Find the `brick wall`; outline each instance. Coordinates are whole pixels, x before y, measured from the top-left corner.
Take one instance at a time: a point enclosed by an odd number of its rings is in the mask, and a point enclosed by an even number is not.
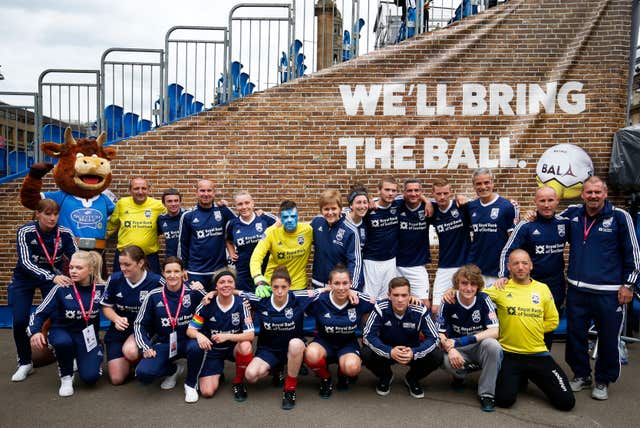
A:
[[[524,167],[495,167],[497,191],[505,197],[518,199],[525,208],[531,207],[536,162],[544,150],[561,142],[578,144],[592,156],[596,174],[606,175],[614,132],[625,125],[631,2],[623,0],[515,0],[446,28],[318,72],[309,76],[161,128],[117,145],[118,157],[112,164],[115,171],[112,191],[125,196],[129,177],[142,176],[149,180],[154,197],[170,186],[182,190],[187,207],[195,202],[194,182],[203,177],[216,181],[221,195],[230,200],[234,192],[243,188],[253,194],[260,209],[275,210],[284,197],[298,201],[303,219],[308,220],[317,212],[316,200],[321,191],[331,186],[345,191],[351,183],[362,181],[372,188],[382,175],[393,174],[400,179],[415,176],[427,183],[438,177],[448,177],[456,191],[472,196],[469,163],[449,169],[424,168],[424,159],[432,154],[423,150],[424,138],[442,138],[450,145],[447,154],[451,159],[457,139],[469,137],[475,159],[480,159],[480,137],[488,138],[490,159],[499,158],[499,138],[510,138],[510,158]],[[541,107],[539,114],[529,111],[514,115],[486,113],[462,116],[463,84],[479,84],[488,89],[492,83],[507,85],[517,92],[518,84],[536,84],[545,89],[548,82],[558,82],[558,88],[569,82],[581,82],[585,101],[584,110],[577,114],[563,112],[556,101],[554,114]],[[17,200],[20,181],[0,185],[0,200],[6,208],[0,216],[0,304],[6,303],[6,289],[15,261],[15,229],[31,217]],[[391,170],[382,168],[379,160],[373,168],[365,168],[364,146],[355,147],[355,168],[347,168],[347,147],[338,145],[342,138],[374,138],[379,148],[385,138],[416,138],[412,154],[404,160],[415,160],[416,168],[393,169],[403,163],[393,162]],[[405,90],[394,93],[403,99],[386,98],[386,110],[382,95],[373,114],[365,115],[361,105],[354,115],[347,114],[339,86],[345,84],[351,94],[361,84],[369,94],[373,85],[405,84]],[[419,85],[427,85],[426,106],[436,106],[435,85],[447,84],[447,104],[457,109],[453,115],[424,116],[417,106]],[[47,189],[54,188],[51,176],[44,177]],[[614,201],[620,201],[620,195],[612,194]],[[516,100],[508,104],[516,111]]]

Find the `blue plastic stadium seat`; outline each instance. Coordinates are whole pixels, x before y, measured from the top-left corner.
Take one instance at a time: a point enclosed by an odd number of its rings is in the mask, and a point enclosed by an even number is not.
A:
[[[196,114],[201,112],[203,110],[204,106],[204,105],[202,102],[198,101],[193,101],[191,108],[191,110],[192,114]]]
[[[296,38],[290,47],[289,52],[289,58],[296,58],[298,55],[303,45],[303,43],[299,40],[297,39]]]
[[[240,95],[240,80],[241,70],[243,66],[240,62],[234,61],[231,65],[232,92],[232,98],[238,98]]]
[[[124,124],[124,137],[129,137],[134,136],[138,134],[138,125],[139,115],[131,112],[125,113],[123,118]]]
[[[5,148],[1,147],[0,148],[0,178],[7,175],[7,153]]]
[[[351,38],[350,33],[348,30],[344,30],[343,39],[343,44],[342,48],[343,54],[343,61],[347,61],[351,59]]]
[[[46,124],[42,129],[42,142],[49,142],[62,143],[64,138],[64,129],[57,125],[53,124]]]
[[[279,65],[279,69],[280,83],[284,83],[288,81],[288,61],[287,56],[285,52],[282,52],[282,53]]]
[[[411,38],[415,36],[416,24],[417,17],[416,13],[416,9],[412,7],[407,10],[407,14],[406,18],[407,22],[406,29],[407,27],[407,38]]]
[[[176,83],[168,84],[167,90],[167,94],[169,102],[169,121],[175,120],[181,116],[180,109],[180,104],[182,93],[184,89],[182,86]]]
[[[192,94],[185,92],[181,95],[179,109],[180,112],[179,117],[185,117],[191,114],[191,109],[194,97]]]
[[[105,117],[107,132],[107,140],[112,141],[123,137],[123,108],[117,105],[110,105],[105,108],[104,113]]]
[[[301,77],[303,76],[306,69],[306,67],[304,64],[304,60],[307,58],[301,53],[299,53],[296,58],[296,77]]]
[[[247,85],[247,95],[249,95],[253,94],[254,90],[256,85],[254,83],[250,82]]]
[[[8,154],[9,174],[13,174],[28,169],[34,163],[34,159],[25,152],[19,151],[13,151]]]
[[[225,77],[222,73],[221,76],[218,80],[217,82],[217,86],[215,98],[215,104],[218,105],[223,104],[226,100],[227,99],[226,94],[227,91],[226,86],[226,82]]]
[[[240,74],[238,89],[239,94],[243,97],[247,95],[246,89],[248,82],[249,84],[249,74],[248,74],[244,72]]]
[[[353,52],[358,52],[358,40],[360,36],[361,31],[365,24],[365,20],[363,18],[359,18],[357,22],[355,24],[354,22],[353,33]]]
[[[152,127],[152,123],[150,120],[146,119],[140,119],[138,123],[138,134],[143,133],[150,131]]]

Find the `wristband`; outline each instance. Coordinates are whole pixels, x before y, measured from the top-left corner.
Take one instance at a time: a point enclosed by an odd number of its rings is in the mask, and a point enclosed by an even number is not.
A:
[[[454,339],[454,347],[462,347],[468,345],[477,343],[477,339],[475,335],[470,335],[466,336],[457,338]]]

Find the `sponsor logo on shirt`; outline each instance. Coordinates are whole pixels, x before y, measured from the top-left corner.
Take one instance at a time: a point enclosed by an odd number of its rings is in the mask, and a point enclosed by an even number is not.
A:
[[[71,220],[76,223],[77,229],[88,228],[102,229],[102,223],[103,217],[102,213],[98,210],[91,208],[82,208],[84,209],[74,210],[71,214]]]

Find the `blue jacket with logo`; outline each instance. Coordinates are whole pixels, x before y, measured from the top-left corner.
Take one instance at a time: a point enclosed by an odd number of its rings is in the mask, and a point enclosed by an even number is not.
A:
[[[640,272],[640,250],[631,217],[626,211],[615,207],[607,200],[602,210],[593,218],[588,218],[584,204],[569,206],[560,216],[569,218],[571,247],[569,257],[568,280],[571,285],[590,292],[602,293],[617,292],[622,283],[637,285]]]

